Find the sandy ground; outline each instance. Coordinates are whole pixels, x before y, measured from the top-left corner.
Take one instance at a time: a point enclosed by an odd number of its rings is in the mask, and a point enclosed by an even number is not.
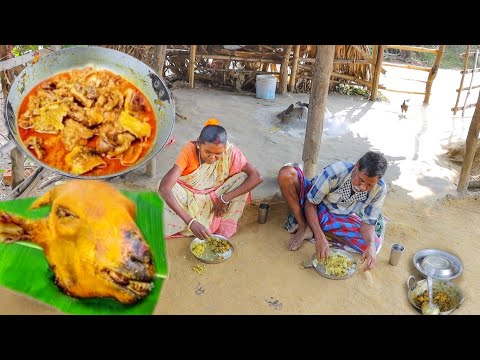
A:
[[[277,170],[288,161],[301,161],[305,122],[284,124],[275,116],[289,105],[298,101],[308,102],[308,94],[277,95],[275,100],[257,100],[253,94],[241,94],[202,88],[192,90],[181,88],[173,90],[177,111],[187,119],[176,118],[173,145],[162,150],[155,158],[158,169],[158,177],[147,178],[140,169],[112,182],[123,188],[155,189],[160,178],[170,167],[184,142],[196,138],[205,120],[212,116],[218,117],[228,130],[230,140],[239,145],[251,162],[260,169],[266,181],[253,192],[254,202],[266,200],[272,204],[268,222],[261,225],[256,222],[256,205],[249,205],[241,220],[239,231],[233,238],[236,250],[232,258],[225,263],[205,266],[205,275],[198,275],[191,267],[200,263],[188,251],[189,238],[167,240],[170,271],[155,313],[160,314],[418,314],[407,299],[406,281],[409,275],[421,276],[414,268],[412,258],[416,251],[426,248],[438,248],[456,254],[463,262],[466,271],[453,281],[464,293],[466,301],[454,314],[480,314],[479,256],[479,197],[472,193],[459,197],[455,192],[460,166],[445,159],[446,147],[465,138],[473,111],[468,109],[464,117],[452,115],[450,108],[454,106],[460,76],[458,71],[440,70],[434,84],[430,105],[423,107],[423,96],[384,92],[390,102],[371,102],[358,96],[352,97],[329,93],[327,107],[335,117],[325,124],[321,147],[319,168],[333,161],[343,159],[354,162],[368,149],[383,151],[390,163],[386,178],[389,189],[384,211],[389,218],[385,243],[379,255],[377,268],[369,272],[359,272],[349,279],[338,281],[323,278],[312,269],[302,270],[300,264],[314,255],[314,245],[306,241],[299,251],[289,252],[285,245],[290,235],[282,228],[287,210],[281,199],[276,181]],[[59,312],[44,305],[4,289],[0,289],[0,314],[50,314]],[[388,68],[387,76],[380,81],[389,88],[402,89],[407,87],[399,79],[427,75],[411,71],[406,74],[395,68]],[[396,241],[407,246],[399,265],[395,267],[388,264],[390,245]],[[406,118],[400,115],[400,104],[405,99],[410,99]],[[423,90],[424,83],[418,83],[418,90]],[[477,92],[469,99],[477,99]]]

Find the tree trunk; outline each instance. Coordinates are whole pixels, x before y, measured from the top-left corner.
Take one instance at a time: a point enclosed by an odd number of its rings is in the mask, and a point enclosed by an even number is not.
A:
[[[332,71],[335,49],[335,45],[327,45],[323,46],[317,46],[317,51],[312,80],[312,88],[309,100],[309,110],[302,158],[304,162],[304,170],[305,176],[309,179],[313,178],[317,169],[320,151],[321,140],[323,129],[323,123],[330,79]]]
[[[166,55],[166,53],[167,45],[156,45],[156,61],[157,69],[156,69],[158,74],[161,78],[165,78],[163,72]]]
[[[480,125],[480,93],[476,104],[476,108],[470,124],[469,130],[466,141],[466,148],[459,181],[457,187],[457,191],[461,192],[465,192],[467,190],[472,167],[475,154],[476,150],[477,142],[479,137]]]

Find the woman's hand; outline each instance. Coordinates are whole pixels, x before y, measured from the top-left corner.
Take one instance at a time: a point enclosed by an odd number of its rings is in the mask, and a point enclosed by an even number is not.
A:
[[[213,208],[215,216],[221,216],[225,214],[228,209],[229,204],[224,203],[221,199],[222,198],[218,197],[215,202]]]
[[[195,236],[200,239],[205,240],[209,238],[211,234],[210,233],[206,227],[196,220],[191,224],[190,229]]]

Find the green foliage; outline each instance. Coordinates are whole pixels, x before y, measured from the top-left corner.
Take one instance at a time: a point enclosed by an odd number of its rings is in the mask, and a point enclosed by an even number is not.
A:
[[[335,87],[335,91],[340,94],[351,96],[358,95],[368,98],[369,98],[370,94],[370,93],[367,89],[352,85],[340,83]]]
[[[49,45],[15,45],[12,50],[13,55],[16,57],[32,51],[37,51]]]
[[[464,57],[459,54],[465,53],[467,45],[447,45],[442,59],[440,65],[440,69],[453,69],[458,70],[463,69]],[[422,62],[427,66],[432,66],[435,60],[435,54],[414,52],[415,58]],[[438,48],[438,45],[414,45],[429,48]],[[469,62],[469,68],[473,68],[473,58],[471,55]],[[475,51],[478,45],[471,45],[470,51]]]

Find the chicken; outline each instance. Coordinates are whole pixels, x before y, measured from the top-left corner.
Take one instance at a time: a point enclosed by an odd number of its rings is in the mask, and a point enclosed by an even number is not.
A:
[[[401,105],[401,110],[402,114],[407,112],[408,108],[408,105],[405,103],[410,100],[404,100],[404,101]]]
[[[134,220],[136,211],[135,204],[108,183],[95,180],[73,180],[57,186],[37,199],[32,205],[31,210],[46,205],[51,205],[51,211],[46,218],[31,220],[0,211],[0,242],[29,241],[42,247],[46,258],[55,275],[55,284],[69,296],[81,298],[113,298],[121,303],[128,304],[135,303],[148,295],[152,291],[155,269],[151,251]]]

